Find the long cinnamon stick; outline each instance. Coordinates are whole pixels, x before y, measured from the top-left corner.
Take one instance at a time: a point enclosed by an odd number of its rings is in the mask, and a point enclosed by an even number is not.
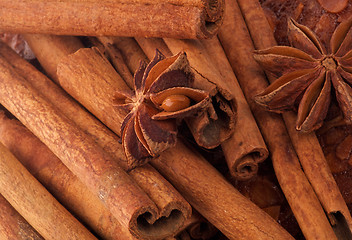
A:
[[[227,140],[221,144],[231,174],[241,180],[247,180],[256,175],[258,168],[258,163],[264,160],[269,155],[264,142],[250,110],[231,67],[226,58],[226,56],[218,40],[215,38],[211,40],[204,40],[203,44],[207,52],[212,59],[211,63],[215,65],[225,82],[229,80],[233,82],[233,84],[227,86],[231,87],[235,100],[232,104],[236,106],[236,123],[234,127],[234,134]],[[151,58],[156,48],[168,55],[172,54],[168,47],[162,39],[154,38],[136,38],[137,41],[146,54]],[[204,75],[201,71],[200,74]]]
[[[27,239],[38,240],[44,240],[44,238],[20,215],[10,204],[0,193],[0,216],[2,216],[0,220],[0,238],[4,240],[11,240],[16,239],[23,240]]]
[[[70,0],[60,1],[28,0],[17,2],[6,0],[1,0],[0,19],[0,29],[7,32],[38,33],[64,35],[107,36],[139,36],[189,38],[205,38],[213,36],[217,31],[222,22],[223,8],[223,1],[211,0],[199,0],[195,1],[185,0],[160,0],[156,1],[150,0],[126,0],[112,1],[106,0],[102,1],[92,0],[84,1]]]
[[[226,0],[226,18],[222,29],[220,30],[219,37],[227,56],[240,84],[260,128],[269,149],[273,163],[274,169],[281,187],[302,230],[307,239],[337,239],[312,188],[301,168],[299,161],[291,142],[284,123],[279,115],[266,112],[258,107],[251,98],[265,88],[267,84],[264,74],[256,63],[252,56],[254,48],[241,12],[236,1],[230,0]]]
[[[32,66],[8,49],[9,48],[0,48],[6,58],[17,70],[25,75],[25,79],[33,85],[37,90],[41,90],[48,100],[55,104],[65,115],[71,119],[84,131],[89,135],[93,137],[96,142],[124,169],[126,170],[127,166],[121,144],[118,143],[119,138],[110,131],[92,116],[85,111],[75,102],[53,83],[39,72]],[[147,166],[132,170],[128,173],[147,194],[156,205],[149,206],[152,215],[148,217],[150,223],[157,222],[159,224],[148,225],[148,227],[139,227],[140,234],[145,237],[149,236],[150,238],[154,237],[158,238],[174,234],[181,227],[183,223],[191,214],[191,209],[189,205],[177,191],[154,169],[150,166]],[[145,217],[136,215],[135,219]],[[136,224],[142,225],[142,220]],[[39,38],[34,39],[39,41]]]
[[[102,238],[114,240],[134,239],[127,229],[122,227],[98,198],[81,183],[73,173],[69,171],[65,165],[37,138],[17,120],[8,118],[2,113],[0,113],[0,140],[28,170],[39,181],[72,213],[91,228]]]
[[[15,209],[42,235],[46,239],[97,239],[63,207],[58,202],[21,164],[9,151],[4,145],[0,143],[0,192]]]
[[[158,209],[155,205],[148,197],[138,186],[121,168],[114,160],[87,135],[82,132],[78,127],[62,114],[25,81],[21,75],[15,71],[13,67],[1,57],[0,62],[1,73],[0,80],[0,86],[1,104],[4,106],[43,141],[85,185],[99,197],[109,209],[123,227],[129,228],[131,232],[137,236],[141,234],[140,230],[138,227],[137,217],[149,212],[153,213],[154,209]]]
[[[258,236],[264,239],[271,237],[278,239],[290,239],[289,234],[280,227],[275,221],[240,194],[214,168],[201,157],[191,150],[186,148],[179,140],[177,146],[153,161],[153,165],[164,175],[168,178],[171,182],[194,207],[213,224],[226,234],[231,239],[243,238],[250,239],[257,239]],[[72,86],[77,86],[74,82],[79,80],[84,76],[87,85],[89,76],[95,76],[94,81],[91,82],[96,88],[101,87],[106,91],[110,91],[111,88],[104,88],[105,74],[97,78],[96,72],[104,73],[109,69],[105,67],[105,71],[93,69],[87,64],[96,59],[96,55],[88,62],[82,60],[88,57],[92,57],[93,54],[97,54],[94,49],[84,49],[79,51],[63,60],[58,67],[58,73],[60,81],[67,81],[64,86],[68,86],[69,78]],[[105,96],[95,95],[100,101],[110,101],[105,97],[111,93],[105,92]],[[103,64],[95,61],[94,67],[104,68]],[[81,70],[81,75],[72,70],[78,68]],[[88,102],[85,102],[87,108],[89,108]],[[212,179],[210,184],[207,179]],[[72,92],[78,95],[78,91]],[[87,89],[94,88],[87,86]],[[222,196],[221,200],[217,196]]]
[[[296,131],[295,128],[295,121],[296,117],[293,112],[283,113],[283,117],[287,128],[303,169],[323,207],[327,213],[331,223],[336,228],[338,228],[338,220],[334,215],[342,214],[349,227],[348,233],[352,238],[352,217],[342,196],[330,170],[318,140],[315,133],[304,134]],[[240,7],[245,19],[254,44],[257,49],[263,49],[277,45],[272,31],[267,21],[264,13],[258,1],[254,0],[244,1],[238,0]],[[339,224],[343,225],[344,221]],[[270,81],[275,80],[269,78]]]

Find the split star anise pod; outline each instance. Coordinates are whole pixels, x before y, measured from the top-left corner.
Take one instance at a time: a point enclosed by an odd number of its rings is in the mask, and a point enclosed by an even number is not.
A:
[[[116,107],[124,109],[128,112],[121,126],[122,143],[130,170],[145,163],[152,157],[156,157],[163,151],[175,145],[177,140],[177,124],[181,119],[195,115],[201,111],[206,109],[210,103],[209,94],[205,91],[193,88],[194,76],[184,51],[172,57],[166,58],[157,50],[154,58],[148,65],[143,61],[134,76],[134,91],[120,91],[116,93],[114,101]]]
[[[332,90],[333,85],[338,103],[345,120],[348,125],[352,123],[352,40],[352,19],[341,23],[334,32],[330,40],[330,51],[326,50],[312,30],[289,19],[288,33],[288,37],[292,47],[284,46],[277,46],[263,50],[256,51],[254,55],[255,60],[267,71],[273,74],[278,78],[260,94],[255,97],[255,101],[269,110],[280,113],[284,111],[294,109],[298,106],[296,129],[308,132],[318,129],[322,125],[325,118],[333,95]]]

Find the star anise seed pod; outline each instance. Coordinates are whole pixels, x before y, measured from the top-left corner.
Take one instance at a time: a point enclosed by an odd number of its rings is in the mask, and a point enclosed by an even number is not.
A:
[[[116,107],[124,109],[128,112],[121,126],[122,143],[128,162],[129,168],[132,169],[145,163],[152,157],[156,157],[162,152],[176,144],[177,136],[177,122],[181,119],[194,115],[207,108],[210,103],[209,93],[201,90],[192,88],[194,76],[184,51],[172,57],[166,58],[157,50],[154,58],[148,65],[142,61],[134,76],[134,91],[121,91],[117,92],[114,100]]]
[[[292,47],[284,46],[277,46],[263,50],[256,51],[254,55],[255,60],[267,71],[273,74],[278,78],[260,94],[255,97],[255,101],[269,110],[280,113],[287,110],[295,109],[296,104],[299,102],[296,129],[308,132],[318,129],[322,125],[327,113],[330,103],[332,95],[331,85],[335,90],[335,94],[346,123],[352,124],[352,26],[352,17],[349,21],[343,22],[337,27],[332,36],[330,42],[330,50],[327,51],[313,31],[306,27],[297,23],[293,19],[289,20],[288,33],[288,37]]]

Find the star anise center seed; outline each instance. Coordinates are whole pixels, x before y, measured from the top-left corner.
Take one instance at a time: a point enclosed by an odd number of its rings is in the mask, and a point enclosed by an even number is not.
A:
[[[162,103],[161,108],[168,112],[173,112],[181,110],[186,108],[190,106],[190,100],[187,96],[178,94],[174,94],[176,95],[171,95],[166,98],[165,99]]]
[[[333,70],[337,68],[337,63],[334,59],[333,57],[327,57],[323,60],[322,61],[322,65],[328,70]]]

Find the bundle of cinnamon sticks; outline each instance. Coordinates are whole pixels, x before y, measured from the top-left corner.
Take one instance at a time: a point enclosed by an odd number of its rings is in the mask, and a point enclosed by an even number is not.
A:
[[[12,217],[0,221],[0,237],[7,239],[289,239],[350,239],[352,227],[351,214],[335,181],[322,149],[314,132],[307,134],[296,131],[294,124],[295,112],[286,112],[281,115],[268,112],[255,103],[253,98],[267,87],[272,78],[256,63],[252,51],[276,45],[274,33],[258,0],[180,0],[58,1],[23,1],[19,3],[6,0],[0,0],[0,32],[21,34],[14,38],[0,38],[0,212]],[[18,54],[22,49],[10,49],[18,39],[27,43],[36,59],[28,61]],[[164,108],[166,99],[170,100],[171,111]],[[138,164],[131,166],[131,155]]]

